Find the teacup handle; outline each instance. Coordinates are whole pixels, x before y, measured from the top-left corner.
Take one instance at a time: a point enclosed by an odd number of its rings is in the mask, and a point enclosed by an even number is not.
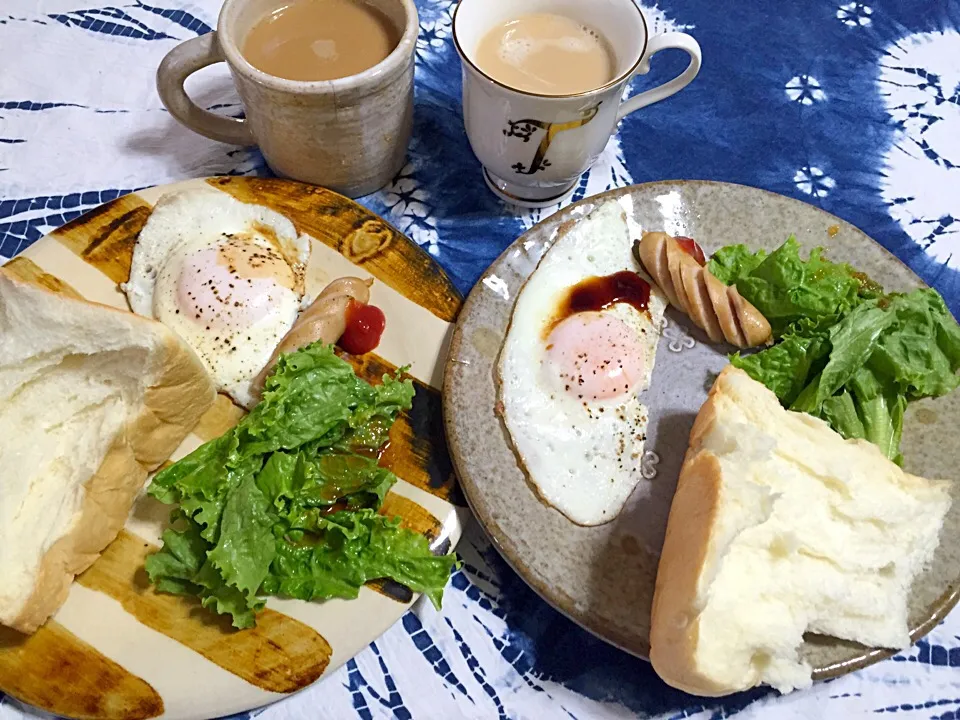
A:
[[[623,102],[618,111],[618,121],[633,112],[653,103],[663,100],[681,90],[695,78],[701,66],[702,59],[700,46],[692,36],[684,33],[668,32],[650,38],[646,53],[639,66],[636,74],[646,74],[650,68],[650,60],[655,53],[668,48],[682,49],[691,57],[687,66],[680,75],[662,85],[643,92]]]
[[[256,142],[246,120],[226,117],[205,110],[192,101],[185,91],[184,84],[189,76],[203,67],[226,60],[217,39],[217,33],[213,31],[179,44],[164,57],[157,71],[157,88],[162,102],[174,118],[190,129],[213,140],[236,145],[252,145]]]

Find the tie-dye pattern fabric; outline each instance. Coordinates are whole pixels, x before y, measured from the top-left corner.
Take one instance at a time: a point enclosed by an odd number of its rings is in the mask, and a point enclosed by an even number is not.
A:
[[[755,185],[811,202],[861,227],[942,292],[955,315],[960,313],[960,0],[895,0],[722,3],[709,0],[643,0],[652,32],[685,29],[698,37],[705,61],[700,77],[681,94],[630,117],[576,192],[575,199],[615,186],[660,179],[703,178]],[[254,715],[263,720],[378,718],[448,719],[659,718],[845,718],[865,716],[947,720],[960,717],[960,614],[955,613],[913,649],[861,672],[785,697],[762,689],[717,701],[692,698],[663,685],[645,662],[627,656],[581,630],[544,604],[502,561],[475,525],[460,545],[463,566],[453,576],[442,613],[421,605],[327,681]],[[268,174],[258,151],[212,143],[177,125],[161,106],[152,83],[159,60],[178,42],[209,31],[216,21],[218,0],[4,0],[0,5],[0,257],[10,258],[47,232],[100,203],[139,188],[207,174]],[[417,115],[408,164],[388,188],[362,201],[420,243],[446,268],[464,293],[508,243],[551,210],[514,214],[485,190],[461,125],[459,65],[452,45],[450,0],[420,0],[421,31],[417,49]],[[205,107],[234,116],[242,111],[224,66],[204,71],[188,85],[194,98]],[[633,83],[636,91],[676,73],[685,60],[679,56],[658,55],[649,74]],[[0,720],[30,716],[14,700],[0,698]]]

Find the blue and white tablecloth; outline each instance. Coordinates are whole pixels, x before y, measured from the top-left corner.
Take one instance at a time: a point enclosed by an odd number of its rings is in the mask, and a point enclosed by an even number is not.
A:
[[[695,35],[703,48],[704,70],[681,94],[630,117],[578,190],[574,199],[615,186],[661,179],[704,178],[754,185],[811,202],[852,222],[892,251],[944,295],[954,314],[960,314],[960,0],[776,1],[644,0],[652,32],[682,29]],[[424,604],[338,672],[312,689],[255,714],[263,720],[378,718],[444,719],[661,718],[843,718],[895,714],[898,719],[960,719],[960,610],[911,650],[861,672],[784,697],[763,689],[721,700],[697,699],[669,689],[647,665],[597,640],[549,608],[505,565],[475,525],[459,546],[464,565],[454,576],[441,613]],[[268,174],[259,152],[213,143],[179,126],[164,110],[154,88],[154,73],[163,55],[181,41],[212,30],[219,7],[217,0],[0,0],[0,256],[11,257],[50,230],[100,203],[139,188],[210,174]],[[450,0],[419,0],[422,27],[417,49],[416,127],[407,165],[389,188],[362,201],[428,249],[466,293],[489,263],[522,231],[553,210],[514,214],[486,192],[461,124],[459,64],[452,44]],[[192,77],[187,87],[202,105],[233,115],[242,111],[223,65]],[[676,73],[686,59],[663,53],[638,89]],[[25,716],[14,700],[0,696],[0,720]]]

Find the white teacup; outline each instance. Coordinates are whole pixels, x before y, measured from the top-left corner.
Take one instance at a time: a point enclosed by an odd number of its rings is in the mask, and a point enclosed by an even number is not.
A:
[[[667,33],[649,37],[645,17],[633,0],[461,0],[453,19],[453,36],[463,66],[463,107],[465,127],[473,151],[483,165],[484,178],[491,190],[505,201],[526,207],[544,207],[558,202],[574,191],[581,174],[595,162],[621,119],[636,110],[675,94],[695,78],[701,65],[701,49],[694,38],[684,33]],[[511,88],[487,75],[476,61],[478,44],[493,27],[529,13],[551,13],[565,16],[595,29],[608,41],[616,59],[616,74],[613,80],[593,90],[570,95],[543,95]],[[621,102],[624,90],[635,75],[648,73],[650,58],[660,50],[677,47],[690,55],[688,67],[675,79]]]

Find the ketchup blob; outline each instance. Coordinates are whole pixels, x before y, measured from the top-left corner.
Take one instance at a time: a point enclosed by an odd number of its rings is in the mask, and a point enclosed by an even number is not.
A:
[[[688,237],[678,236],[675,239],[682,250],[693,257],[701,266],[705,266],[706,262],[704,253],[701,247],[693,239]]]
[[[385,317],[383,312],[375,306],[361,303],[351,299],[347,307],[346,316],[346,327],[338,342],[339,346],[348,353],[356,355],[364,354],[373,350],[378,346],[385,327]]]

